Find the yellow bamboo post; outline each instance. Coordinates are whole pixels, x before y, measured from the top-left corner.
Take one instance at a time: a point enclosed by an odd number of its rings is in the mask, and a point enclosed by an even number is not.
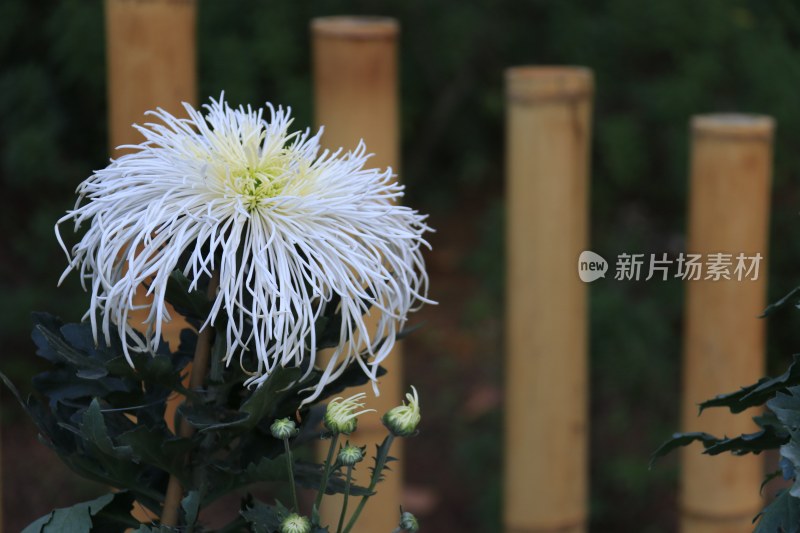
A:
[[[182,102],[196,103],[196,0],[105,0],[105,11],[108,83],[109,141],[112,156],[124,153],[116,149],[119,145],[139,143],[144,139],[131,125],[148,121],[145,112],[160,107],[176,115],[182,114]],[[163,327],[164,338],[175,348],[178,344],[180,331],[188,325],[173,311],[174,320]],[[183,398],[175,397],[168,402],[165,418],[172,428],[176,410]],[[132,313],[131,324],[137,328],[146,316],[143,312]],[[152,519],[137,506],[136,516],[140,519]],[[143,293],[137,295],[137,303],[143,302],[145,298]]]
[[[141,142],[144,138],[131,125],[148,121],[145,112],[160,107],[176,115],[183,114],[182,102],[196,103],[195,32],[196,0],[105,0],[109,113],[109,138],[112,155],[121,155],[116,146]],[[173,346],[178,342],[180,330],[187,326],[183,320],[174,320],[164,327],[164,336]],[[135,327],[140,324],[146,314],[139,312],[130,321]]]
[[[513,67],[506,72],[507,130],[507,297],[506,317],[507,327],[504,526],[507,533],[586,532],[588,404],[587,361],[587,288],[578,275],[578,257],[588,244],[588,165],[590,148],[593,77],[591,70],[579,67]]]
[[[141,135],[131,127],[133,123],[142,123],[145,111],[161,107],[174,114],[182,114],[182,102],[196,103],[196,61],[195,42],[196,0],[105,0],[106,37],[107,49],[110,145],[112,150],[123,144],[137,143],[142,140]]]
[[[765,357],[765,322],[756,317],[765,309],[766,263],[770,202],[773,120],[765,116],[713,114],[695,116],[691,123],[692,142],[688,236],[688,253],[703,254],[703,265],[717,260],[707,254],[731,254],[730,280],[701,279],[687,284],[683,378],[683,431],[706,431],[716,435],[736,435],[757,430],[749,412],[733,415],[721,409],[707,410],[699,419],[697,405],[702,401],[755,381],[763,374]],[[701,450],[694,446],[682,451],[681,506],[681,531],[685,533],[743,533],[752,531],[752,519],[763,505],[758,489],[764,475],[762,457],[753,455],[735,457],[725,454],[712,457],[701,455]],[[734,271],[739,253],[749,257],[761,254],[757,279],[752,281],[753,273],[740,281]],[[709,276],[707,267],[701,278]]]
[[[371,17],[326,17],[314,19],[311,24],[313,61],[315,114],[316,124],[326,127],[322,140],[324,147],[354,149],[361,138],[375,155],[370,161],[372,166],[383,168],[390,166],[396,173],[399,161],[398,116],[397,46],[399,26],[395,19]],[[398,506],[401,502],[402,482],[400,467],[396,466],[378,486],[378,494],[369,501],[356,527],[356,532],[390,531],[396,527],[399,517]],[[403,378],[400,347],[396,345],[393,352],[383,364],[389,372],[380,381],[380,398],[374,398],[370,387],[363,388],[369,396],[368,407],[377,409],[379,416],[401,402]],[[354,440],[361,445],[368,445],[368,453],[385,437],[386,431],[375,414],[361,416]],[[325,524],[336,524],[341,502],[329,496],[323,502],[321,511]],[[395,440],[391,454],[399,459],[402,455],[402,440]],[[360,466],[357,479],[365,480],[369,474],[366,466]]]

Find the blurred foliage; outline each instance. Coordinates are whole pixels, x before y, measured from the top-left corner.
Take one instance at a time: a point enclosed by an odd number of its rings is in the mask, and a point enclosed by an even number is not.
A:
[[[267,100],[293,105],[299,127],[312,124],[308,20],[314,16],[344,13],[394,15],[402,24],[403,178],[409,187],[410,202],[440,217],[470,216],[482,230],[466,266],[481,282],[471,318],[502,313],[502,258],[503,69],[519,63],[590,65],[596,76],[592,178],[592,249],[608,258],[621,253],[662,253],[682,250],[686,200],[689,118],[698,112],[735,111],[771,114],[777,121],[770,271],[770,301],[797,284],[800,244],[794,233],[800,199],[800,161],[794,148],[800,144],[800,7],[792,0],[659,0],[643,4],[636,0],[487,0],[426,2],[421,0],[318,0],[314,2],[270,2],[254,0],[199,0],[200,100],[224,90],[232,103],[257,103]],[[3,186],[0,281],[4,304],[0,310],[0,337],[8,356],[29,353],[29,310],[47,309],[74,321],[86,304],[74,276],[53,298],[53,290],[65,261],[53,237],[52,224],[74,202],[72,191],[94,168],[103,166],[107,158],[102,3],[98,0],[5,0],[0,6],[0,174]],[[593,524],[601,529],[624,531],[632,527],[614,516],[615,502],[625,501],[640,532],[674,487],[671,474],[645,474],[648,454],[677,424],[682,292],[680,284],[650,281],[627,284],[608,279],[591,285],[593,392]],[[781,373],[791,347],[800,344],[800,334],[789,318],[778,317],[770,322],[771,371]],[[499,516],[497,490],[493,489],[468,512],[482,514],[473,524]],[[485,441],[464,448],[486,456]],[[470,476],[492,480],[490,460],[485,475],[473,471]],[[486,358],[488,367],[501,359],[499,350]],[[485,199],[483,203],[464,205],[464,197]],[[654,525],[646,531],[666,531],[670,527]],[[446,460],[464,461],[464,453]]]

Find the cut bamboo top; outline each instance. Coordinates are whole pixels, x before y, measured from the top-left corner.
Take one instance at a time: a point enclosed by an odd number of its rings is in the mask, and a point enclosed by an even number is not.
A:
[[[592,70],[586,67],[570,66],[520,66],[507,69],[506,74],[506,88],[508,100],[514,102],[567,101],[586,98],[592,94],[594,85]]]
[[[397,20],[389,17],[355,16],[334,16],[330,17],[321,17],[313,19],[311,26],[314,33],[331,37],[356,40],[371,39],[393,38],[399,33],[399,24]]]
[[[770,141],[774,132],[775,122],[772,117],[765,115],[733,113],[716,113],[710,114],[696,115],[692,117],[691,124],[692,131],[695,136],[705,136],[719,138],[728,138],[732,140],[759,140]]]

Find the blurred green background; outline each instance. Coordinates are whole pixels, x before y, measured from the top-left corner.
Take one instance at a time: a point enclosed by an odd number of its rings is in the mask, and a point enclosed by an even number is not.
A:
[[[401,43],[403,179],[408,187],[407,203],[431,214],[434,250],[429,257],[433,297],[441,303],[421,313],[428,326],[407,341],[407,379],[420,387],[425,417],[421,436],[409,443],[405,467],[409,484],[408,505],[417,510],[427,531],[491,532],[501,530],[503,265],[503,70],[517,64],[574,64],[592,67],[596,77],[592,171],[591,249],[601,254],[678,252],[683,249],[686,206],[688,119],[697,112],[730,111],[770,113],[777,121],[770,270],[770,300],[779,297],[799,282],[800,240],[796,229],[800,190],[800,6],[792,0],[604,0],[459,0],[327,0],[287,2],[199,0],[199,84],[201,101],[224,90],[230,102],[258,105],[267,100],[292,106],[301,128],[312,123],[309,36],[309,19],[329,14],[374,14],[398,17],[402,27]],[[65,262],[53,235],[53,222],[74,203],[74,187],[107,161],[106,91],[102,2],[98,0],[4,0],[0,5],[0,176],[2,191],[0,258],[0,342],[3,348],[0,369],[22,386],[38,368],[28,336],[31,310],[48,310],[77,321],[88,303],[73,276],[56,292],[55,285]],[[683,288],[677,281],[621,282],[608,279],[591,285],[592,532],[666,532],[675,530],[675,460],[647,471],[648,456],[678,425]],[[58,503],[69,504],[95,489],[72,479],[35,441],[33,429],[3,389],[3,472],[6,526],[13,532]],[[780,371],[800,337],[789,316],[769,322],[770,370]]]

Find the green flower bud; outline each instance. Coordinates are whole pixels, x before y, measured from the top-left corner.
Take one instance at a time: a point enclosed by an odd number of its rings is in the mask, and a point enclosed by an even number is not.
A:
[[[401,513],[401,517],[399,525],[400,529],[409,533],[415,533],[419,530],[419,525],[417,520],[415,516],[411,513],[406,511]]]
[[[280,529],[280,533],[310,533],[311,529],[311,523],[307,517],[297,515],[294,513],[286,517],[281,524]]]
[[[412,393],[405,394],[409,404],[402,403],[403,405],[393,408],[383,416],[382,420],[384,424],[394,436],[399,436],[404,437],[414,434],[421,419],[418,395],[416,389],[412,386]]]
[[[373,409],[362,409],[364,406],[365,393],[360,393],[346,399],[340,397],[336,398],[329,403],[326,410],[323,421],[326,428],[335,434],[344,434],[348,435],[355,431],[357,426],[357,417],[362,414],[373,411]]]
[[[283,418],[274,421],[270,428],[272,436],[278,439],[282,440],[290,438],[294,436],[298,433],[295,422],[287,418]]]
[[[345,466],[353,466],[362,460],[364,456],[364,448],[359,447],[352,445],[348,442],[340,451],[338,455],[338,459],[341,464]]]

